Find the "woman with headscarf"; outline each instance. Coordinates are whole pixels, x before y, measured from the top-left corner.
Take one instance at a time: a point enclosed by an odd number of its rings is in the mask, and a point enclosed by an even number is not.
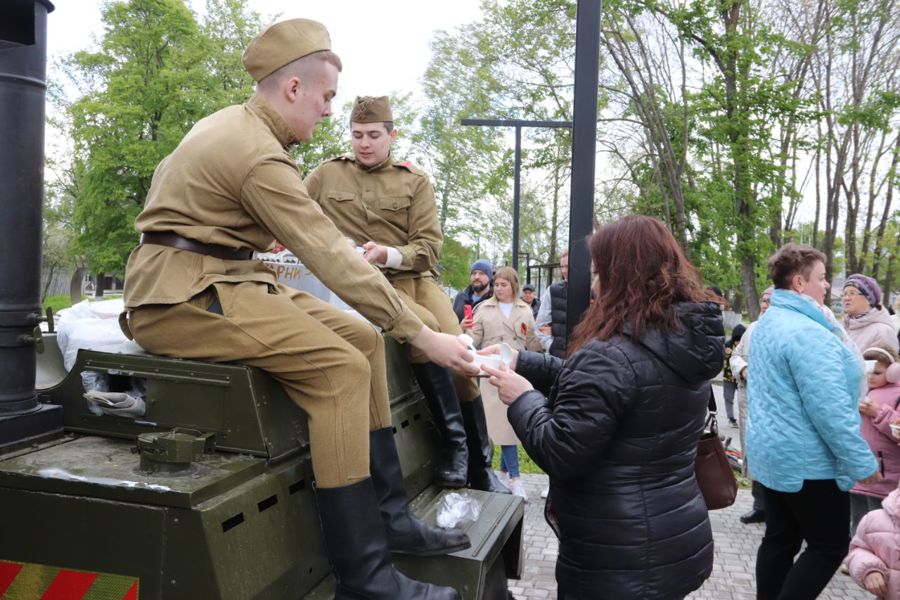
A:
[[[883,345],[898,351],[898,339],[890,314],[881,304],[881,290],[875,279],[861,274],[851,274],[844,283],[842,297],[844,313],[844,323],[848,334],[861,352],[871,347]]]
[[[732,375],[738,383],[737,397],[739,424],[739,437],[743,456],[741,468],[744,477],[749,477],[748,472],[745,441],[748,410],[746,389],[750,348],[750,342],[753,331],[758,322],[758,319],[749,325],[729,358],[729,364]],[[765,519],[763,494],[759,483],[753,482],[751,489],[753,500],[752,509],[740,516],[740,521],[745,524],[762,523]],[[760,317],[765,313],[768,308],[774,287],[770,286],[763,291],[759,301]]]
[[[629,216],[599,229],[588,241],[596,276],[594,290],[598,293],[569,341],[567,360],[534,352],[518,352],[513,371],[485,368],[502,401],[509,405],[508,418],[527,452],[550,476],[550,490],[547,506],[560,540],[556,571],[560,599],[677,600],[700,587],[712,573],[713,543],[707,509],[694,474],[696,447],[704,427],[711,380],[722,368],[724,333],[721,313],[668,229],[658,220],[643,216]]]

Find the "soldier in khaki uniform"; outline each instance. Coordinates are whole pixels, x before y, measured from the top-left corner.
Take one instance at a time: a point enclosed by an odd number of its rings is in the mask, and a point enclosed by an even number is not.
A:
[[[255,95],[244,105],[228,107],[198,122],[155,171],[144,209],[135,222],[143,237],[127,264],[124,330],[151,352],[185,358],[242,363],[265,369],[283,384],[289,396],[308,413],[318,506],[326,545],[338,583],[337,598],[423,598],[449,600],[459,597],[454,590],[410,580],[392,568],[390,551],[441,554],[469,547],[469,539],[459,530],[444,531],[427,525],[410,511],[392,433],[382,337],[373,327],[307,294],[278,284],[273,272],[251,256],[272,247],[276,237],[334,292],[396,339],[409,343],[437,363],[475,372],[461,344],[451,336],[431,331],[405,304],[380,273],[354,252],[316,203],[309,198],[286,148],[311,138],[316,123],[329,116],[341,65],[325,28],[315,21],[296,19],[275,24],[256,37],[244,52],[244,65],[258,83]]]
[[[407,305],[427,326],[438,331],[457,335],[462,332],[449,298],[434,281],[443,239],[437,215],[433,189],[427,175],[406,162],[394,162],[389,149],[397,135],[388,98],[364,96],[356,98],[351,115],[351,140],[353,154],[334,158],[318,166],[305,181],[308,192],[343,233],[365,250],[365,259],[379,267]],[[510,493],[497,478],[491,467],[492,445],[488,437],[483,406],[478,387],[471,378],[459,374],[453,379],[447,369],[435,363],[417,348],[411,347],[410,356],[414,374],[431,406],[443,435],[444,451],[436,470],[436,479],[447,487],[462,487],[468,482],[474,488],[503,493]]]

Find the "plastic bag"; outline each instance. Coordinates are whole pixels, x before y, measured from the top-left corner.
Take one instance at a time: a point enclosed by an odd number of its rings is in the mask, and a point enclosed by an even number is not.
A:
[[[82,348],[106,352],[139,354],[143,352],[139,345],[127,339],[120,329],[117,316],[125,308],[121,299],[107,301],[93,302],[84,301],[60,312],[57,327],[57,342],[62,353],[65,370],[70,372],[77,358],[78,350]]]
[[[475,498],[467,494],[453,492],[447,494],[443,497],[437,512],[436,522],[439,527],[446,529],[452,528],[465,521],[473,521],[477,520],[480,514],[481,507],[479,501]]]
[[[89,371],[82,371],[81,375],[83,388],[86,390],[83,396],[87,402],[89,411],[98,416],[107,415],[135,418],[144,416],[147,408],[143,399],[146,387],[142,380],[134,378],[130,380],[131,385],[130,389],[124,392],[117,392],[109,391],[109,378],[106,374]]]

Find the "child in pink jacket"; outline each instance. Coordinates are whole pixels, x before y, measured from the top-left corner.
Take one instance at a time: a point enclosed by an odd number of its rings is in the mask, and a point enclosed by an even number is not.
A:
[[[871,593],[885,600],[900,600],[900,490],[894,490],[882,503],[883,508],[870,512],[863,517],[851,542],[847,562],[851,576],[859,585]]]
[[[881,503],[882,508],[867,513],[860,521],[851,544],[847,562],[851,576],[861,587],[885,600],[900,600],[900,489],[894,489]],[[877,446],[888,450],[886,442],[892,443],[894,452],[897,447],[897,440],[892,438],[889,427],[900,401],[900,363],[894,353],[886,350],[869,348],[864,354],[864,358],[879,361],[869,375],[870,394],[866,401],[878,407],[877,414],[870,417],[870,427],[880,432],[887,428],[888,432],[879,438]],[[864,433],[866,423],[864,418]]]
[[[896,488],[900,482],[900,447],[892,436],[890,424],[900,419],[900,365],[897,354],[891,348],[880,346],[866,348],[863,354],[864,359],[875,361],[874,367],[867,372],[868,395],[859,405],[861,417],[861,434],[868,443],[878,462],[882,480],[868,484],[857,483],[850,491],[851,517],[851,535],[853,535],[860,520],[868,512],[879,508],[883,499]]]

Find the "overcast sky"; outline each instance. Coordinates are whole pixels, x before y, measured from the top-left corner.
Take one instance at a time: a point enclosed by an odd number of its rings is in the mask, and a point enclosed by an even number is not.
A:
[[[358,95],[381,95],[393,92],[416,92],[430,57],[429,43],[435,30],[451,30],[457,26],[476,20],[480,14],[478,0],[455,0],[451,2],[434,2],[418,0],[367,1],[357,0],[248,0],[250,8],[266,16],[281,14],[277,20],[300,17],[315,19],[325,24],[331,34],[333,49],[341,56],[344,66],[339,83],[338,107]],[[48,49],[51,78],[55,59],[79,50],[92,48],[102,33],[99,0],[52,0],[56,9],[48,16]],[[188,4],[194,7],[203,7],[203,0],[189,0]]]

